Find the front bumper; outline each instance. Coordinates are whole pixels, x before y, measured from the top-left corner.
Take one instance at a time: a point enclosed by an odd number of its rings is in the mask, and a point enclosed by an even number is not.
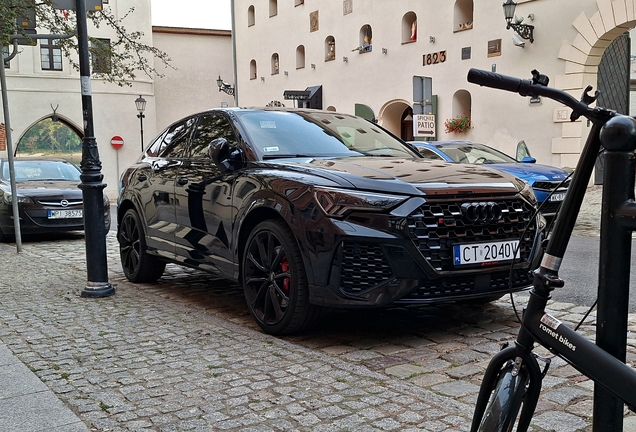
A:
[[[543,232],[538,220],[533,217],[536,208],[519,198],[507,196],[495,200],[507,210],[500,221],[469,223],[462,219],[460,208],[461,202],[456,199],[421,202],[409,208],[406,214],[377,215],[367,219],[373,223],[361,225],[350,218],[345,221],[333,221],[340,233],[334,240],[332,252],[327,263],[325,254],[313,256],[311,265],[314,270],[310,286],[310,302],[335,307],[375,307],[392,303],[415,304],[436,304],[452,301],[485,298],[525,289],[531,285],[530,270],[536,267],[541,260]],[[494,264],[489,266],[454,267],[452,257],[452,245],[459,243],[506,240],[520,239],[520,257],[519,262]],[[329,268],[324,273],[315,270]]]
[[[84,218],[54,219],[48,219],[48,209],[44,208],[32,208],[19,205],[20,229],[22,234],[40,234],[84,230]],[[14,225],[13,211],[12,206],[4,206],[0,212],[0,228],[5,234],[9,234],[13,233]],[[109,231],[111,223],[110,211],[109,208],[104,208],[104,216],[105,234]],[[68,207],[68,209],[82,209],[82,207]]]

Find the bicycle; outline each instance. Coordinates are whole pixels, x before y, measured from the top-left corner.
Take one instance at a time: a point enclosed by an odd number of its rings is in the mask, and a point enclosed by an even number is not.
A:
[[[483,86],[510,91],[523,96],[550,98],[572,109],[570,121],[585,117],[593,124],[547,244],[540,266],[533,273],[533,286],[521,319],[521,324],[514,346],[503,346],[488,365],[481,385],[472,421],[471,432],[511,431],[516,426],[518,432],[528,430],[540,394],[542,380],[550,367],[550,359],[540,357],[532,351],[536,343],[540,344],[595,382],[594,430],[622,431],[623,403],[633,410],[636,405],[636,372],[624,363],[626,358],[631,232],[636,230],[636,204],[634,200],[634,178],[636,139],[636,120],[601,107],[589,108],[600,92],[590,95],[592,87],[588,85],[579,101],[564,91],[548,87],[549,78],[533,69],[531,81],[471,68],[467,81]],[[545,311],[551,291],[564,285],[558,271],[574,226],[597,157],[602,144],[605,149],[606,163],[601,224],[601,246],[596,344],[578,334]],[[610,259],[609,244],[613,251]]]

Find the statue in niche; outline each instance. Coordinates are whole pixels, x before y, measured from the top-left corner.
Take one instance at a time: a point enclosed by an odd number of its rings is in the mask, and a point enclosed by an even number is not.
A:
[[[326,59],[327,60],[334,60],[335,58],[335,41],[329,41],[328,43],[329,47],[328,52]]]
[[[275,56],[274,61],[274,74],[278,74],[279,72],[279,57],[277,56]]]
[[[410,41],[416,41],[417,39],[417,24],[416,20],[412,22],[411,31]]]
[[[357,47],[351,50],[354,51],[359,51],[360,53],[373,51],[372,50],[372,40],[368,33],[368,31],[365,35],[363,39],[363,45]]]

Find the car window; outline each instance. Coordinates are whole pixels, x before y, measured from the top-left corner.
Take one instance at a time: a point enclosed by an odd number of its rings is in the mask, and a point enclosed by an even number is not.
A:
[[[163,145],[164,145],[163,138],[167,132],[167,128],[153,140],[150,144],[146,152],[149,156],[153,157],[157,157],[159,154],[161,150]]]
[[[208,158],[208,147],[211,141],[220,138],[225,138],[231,147],[236,146],[236,136],[233,127],[223,114],[219,113],[213,113],[209,114],[204,114],[200,116],[194,135],[191,141],[190,157],[195,158]]]
[[[423,147],[417,147],[418,152],[425,158],[427,159],[436,160],[444,160],[443,158],[433,151],[427,148]]]
[[[475,164],[511,163],[517,162],[515,159],[499,151],[484,145],[475,143],[469,144],[458,144],[439,146],[437,147],[456,162]]]
[[[14,163],[15,182],[32,181],[58,181],[62,180],[75,181],[80,181],[80,172],[78,168],[68,162],[60,161],[37,160],[27,161],[16,160]],[[9,181],[10,177],[8,163],[4,163],[2,173],[3,180]]]
[[[280,111],[246,111],[238,114],[247,132],[249,142],[262,159],[297,155],[319,157],[346,157],[367,155],[372,156],[385,156],[409,158],[418,157],[411,149],[376,125],[361,118],[349,115],[319,111],[296,112]]]
[[[196,117],[191,117],[173,125],[168,129],[163,137],[159,156],[165,158],[179,158],[186,157],[188,141],[192,133]]]

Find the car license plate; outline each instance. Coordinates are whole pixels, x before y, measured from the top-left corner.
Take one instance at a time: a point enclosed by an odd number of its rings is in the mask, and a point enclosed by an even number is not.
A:
[[[559,193],[552,193],[554,194],[550,195],[549,200],[551,202],[560,202],[564,200],[565,198],[566,193],[565,192],[561,192]]]
[[[454,256],[454,265],[457,266],[495,262],[508,261],[519,257],[519,240],[510,240],[508,241],[497,241],[481,243],[463,244],[458,244],[453,246]]]
[[[57,219],[78,218],[83,218],[83,212],[80,208],[79,210],[48,210],[48,219]]]

